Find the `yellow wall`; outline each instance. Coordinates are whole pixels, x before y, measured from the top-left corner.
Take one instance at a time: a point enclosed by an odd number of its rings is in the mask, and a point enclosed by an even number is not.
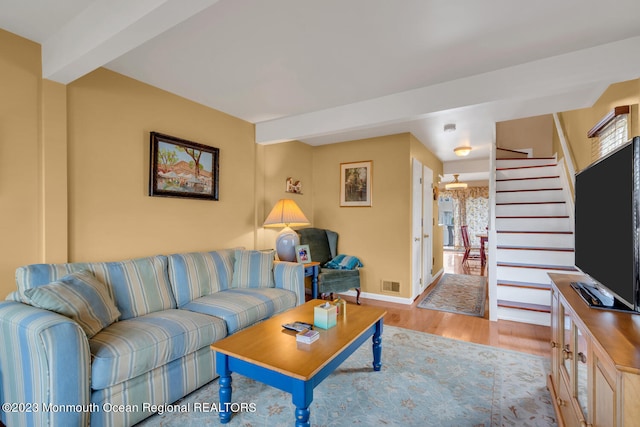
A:
[[[255,167],[254,125],[228,115],[104,69],[100,69],[68,85],[69,185],[69,261],[115,260],[162,253],[214,249],[235,246],[254,247]],[[220,148],[219,201],[212,201],[148,196],[150,149],[149,132],[154,131]]]
[[[548,157],[553,155],[553,143],[554,127],[552,114],[506,121],[496,123],[496,143],[497,147],[512,149],[514,150],[531,148],[533,152],[533,157]]]
[[[410,234],[410,189],[409,144],[408,133],[390,136],[314,147],[313,155],[314,226],[339,232],[339,252],[359,257],[365,266],[361,273],[362,292],[381,293],[381,281],[385,279],[401,283],[401,293],[397,296],[408,297],[410,289],[410,254],[407,243]],[[340,189],[340,163],[356,162],[372,160],[372,207],[340,207],[339,199]]]
[[[588,108],[563,112],[558,115],[560,119],[572,156],[576,171],[582,170],[591,163],[591,139],[587,138],[587,132],[607,114],[617,106],[632,105],[631,116],[631,137],[640,135],[640,116],[638,110],[638,104],[640,104],[640,79],[636,79],[611,85],[594,104],[592,107]],[[561,153],[556,135],[554,147]]]
[[[0,299],[15,289],[15,268],[21,264],[42,261],[42,223],[41,210],[42,196],[41,185],[42,171],[40,123],[41,117],[40,108],[42,100],[40,46],[36,44],[4,31],[0,30],[0,129],[0,234],[2,241],[0,248]]]
[[[260,156],[259,167],[262,171],[256,172],[259,179],[258,189],[262,196],[257,198],[258,213],[257,217],[258,221],[257,225],[259,236],[257,247],[263,249],[275,247],[275,240],[281,229],[275,228],[261,228],[264,220],[279,199],[293,199],[313,225],[314,213],[312,171],[312,147],[299,141],[293,141],[284,143],[264,146],[264,155]],[[302,183],[302,194],[286,193],[286,180],[289,176]]]

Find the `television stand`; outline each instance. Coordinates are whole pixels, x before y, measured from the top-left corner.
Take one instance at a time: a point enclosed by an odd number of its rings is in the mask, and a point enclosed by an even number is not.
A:
[[[598,426],[625,427],[636,426],[640,417],[640,339],[639,317],[626,312],[592,309],[584,302],[582,295],[571,286],[571,282],[590,283],[587,276],[576,274],[547,273],[551,280],[551,368],[547,383],[559,426]]]
[[[592,284],[585,282],[571,282],[570,286],[579,294],[582,299],[589,307],[598,309],[620,311],[635,314],[639,313],[627,306],[614,297],[609,297],[604,295]]]

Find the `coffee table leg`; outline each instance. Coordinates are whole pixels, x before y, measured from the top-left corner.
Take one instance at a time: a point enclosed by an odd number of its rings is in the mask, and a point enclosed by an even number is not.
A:
[[[382,363],[381,362],[382,345],[381,344],[382,338],[381,338],[383,326],[383,320],[382,318],[376,322],[375,329],[372,340],[373,342],[372,349],[373,347],[373,365],[374,371],[380,371]]]
[[[232,392],[231,382],[232,384],[231,372],[228,368],[228,356],[217,352],[216,357],[216,368],[220,376],[219,381],[220,388],[219,389],[219,399],[220,403],[219,414],[220,423],[225,424],[229,422],[231,418],[231,412],[229,410],[231,402]]]
[[[313,399],[313,387],[310,382],[308,382],[297,380],[293,387],[292,396],[292,401],[296,408],[295,411],[295,427],[310,427],[310,411],[309,407]]]

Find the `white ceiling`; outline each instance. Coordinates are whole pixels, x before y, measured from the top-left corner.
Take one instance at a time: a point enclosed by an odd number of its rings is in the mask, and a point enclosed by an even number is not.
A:
[[[66,84],[102,66],[256,124],[256,142],[263,143],[297,140],[317,145],[410,131],[443,162],[456,161],[452,148],[463,144],[474,147],[469,159],[488,159],[493,138],[494,122],[589,107],[609,84],[640,77],[640,0],[540,0],[536,1],[478,0],[139,0],[0,0],[0,27],[43,45],[43,77]],[[456,132],[444,134],[443,125],[455,122]]]

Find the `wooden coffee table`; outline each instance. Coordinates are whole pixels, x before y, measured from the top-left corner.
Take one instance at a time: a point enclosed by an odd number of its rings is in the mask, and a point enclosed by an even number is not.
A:
[[[373,371],[379,371],[381,367],[381,337],[385,310],[375,307],[347,305],[346,316],[338,316],[337,325],[327,330],[316,328],[320,333],[320,338],[312,344],[301,344],[296,341],[295,332],[284,329],[281,325],[298,321],[313,323],[313,308],[325,302],[316,299],[234,334],[211,345],[216,354],[216,365],[220,385],[219,394],[220,402],[219,415],[221,423],[228,423],[231,418],[230,406],[231,402],[231,373],[235,372],[292,394],[292,401],[295,406],[295,426],[309,426],[310,406],[313,399],[313,389],[318,385],[371,336],[373,343]]]

